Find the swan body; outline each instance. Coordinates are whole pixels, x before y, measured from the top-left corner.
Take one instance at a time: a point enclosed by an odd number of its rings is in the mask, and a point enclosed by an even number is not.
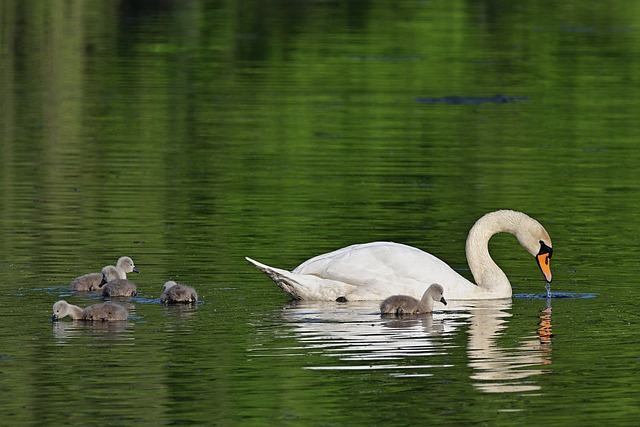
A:
[[[112,266],[105,266],[102,271],[102,279],[99,286],[102,291],[102,295],[108,297],[115,297],[120,296],[135,297],[137,294],[137,287],[135,283],[126,279],[121,278],[120,273],[116,267]]]
[[[171,280],[165,283],[163,287],[163,291],[160,297],[160,302],[163,304],[196,304],[198,300],[197,294],[194,288],[181,284],[179,284]]]
[[[89,273],[75,278],[71,283],[70,288],[73,290],[93,292],[99,291],[102,292],[99,286],[102,279],[102,273]],[[139,273],[139,271],[131,258],[127,256],[124,256],[119,258],[115,267],[118,270],[120,278],[125,279],[127,278],[127,273],[133,273],[131,272]]]
[[[447,303],[443,295],[444,289],[438,284],[432,284],[427,289],[420,300],[414,298],[406,295],[394,295],[387,298],[381,303],[380,308],[382,314],[392,314],[399,316],[406,314],[432,313],[434,306],[434,301],[440,302],[447,306]]]
[[[268,266],[250,258],[245,258],[267,275],[294,299],[309,300],[383,300],[391,295],[400,294],[420,299],[427,284],[440,283],[448,299],[454,300],[511,298],[512,292],[510,282],[505,274],[490,257],[487,244],[493,235],[502,231],[515,235],[519,242],[537,261],[547,281],[551,282],[550,260],[552,253],[552,244],[549,235],[540,223],[524,213],[510,210],[499,210],[485,215],[476,222],[469,232],[466,243],[466,253],[469,266],[476,283],[470,282],[437,257],[414,247],[392,242],[376,242],[353,245],[309,259],[291,271]]]
[[[70,304],[63,300],[60,300],[53,305],[53,315],[52,320],[56,321],[68,315],[74,320],[95,321],[118,321],[127,320],[128,316],[128,312],[126,308],[114,302],[107,302],[91,305],[83,309],[83,308]]]

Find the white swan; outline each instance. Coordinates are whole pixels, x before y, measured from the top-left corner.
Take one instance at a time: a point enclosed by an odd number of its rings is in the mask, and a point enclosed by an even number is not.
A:
[[[547,281],[551,283],[550,259],[552,255],[552,244],[549,235],[539,222],[523,213],[510,210],[499,210],[485,215],[476,222],[469,232],[466,243],[466,255],[471,272],[477,284],[472,283],[435,256],[413,247],[391,242],[377,242],[354,245],[309,259],[290,272],[285,270],[268,266],[247,257],[246,259],[266,274],[294,299],[331,301],[336,299],[357,300],[382,300],[394,294],[408,295],[420,299],[427,285],[435,282],[443,286],[448,300],[511,298],[512,290],[508,278],[491,258],[488,249],[489,239],[498,232],[507,232],[515,235],[521,245],[535,257]]]
[[[405,314],[433,313],[434,300],[448,305],[443,295],[444,290],[441,285],[434,283],[427,288],[420,300],[406,295],[394,295],[387,298],[381,303],[380,308],[381,314],[393,314],[397,316],[401,316]]]

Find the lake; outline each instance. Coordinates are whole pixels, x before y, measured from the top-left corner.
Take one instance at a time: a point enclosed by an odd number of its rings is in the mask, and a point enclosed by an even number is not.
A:
[[[495,2],[429,1],[364,2],[288,1],[83,1],[49,2],[5,0],[0,7],[0,255],[0,412],[6,425],[216,425],[220,426],[467,425],[636,425],[640,415],[638,285],[640,171],[640,6],[626,2],[541,4],[534,1]],[[293,301],[243,257],[291,270],[310,257],[356,243],[392,240],[429,251],[471,280],[464,252],[467,231],[479,217],[498,208],[524,211],[544,225],[554,242],[550,296],[535,260],[507,233],[491,239],[491,255],[509,276],[515,295],[509,300],[455,302],[429,316],[380,317],[377,302]],[[138,284],[138,297],[119,300],[130,310],[127,322],[51,321],[53,303],[61,299],[83,306],[102,301],[101,296],[69,290],[71,279],[115,263],[121,255],[131,256],[141,273],[128,276]],[[201,302],[195,307],[167,307],[158,303],[163,284],[171,279],[196,287]]]

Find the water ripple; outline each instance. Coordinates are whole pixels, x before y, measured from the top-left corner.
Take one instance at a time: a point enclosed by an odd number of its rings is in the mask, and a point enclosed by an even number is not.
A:
[[[333,371],[384,370],[394,377],[421,377],[441,375],[443,370],[465,364],[472,368],[471,379],[477,388],[485,392],[514,392],[535,391],[541,387],[532,379],[538,375],[551,372],[551,309],[548,304],[541,312],[539,327],[535,333],[519,340],[516,345],[505,347],[498,344],[498,339],[507,327],[512,301],[466,302],[461,305],[450,304],[452,309],[427,315],[398,318],[381,317],[374,302],[354,302],[343,304],[324,302],[293,302],[279,313],[285,327],[293,327],[294,336],[301,347],[290,346],[278,348],[253,347],[252,351],[261,352],[263,356],[288,356],[305,357],[318,355],[330,358],[325,360],[312,357],[304,369],[315,371]],[[468,335],[466,348],[461,349],[455,337],[462,332]]]

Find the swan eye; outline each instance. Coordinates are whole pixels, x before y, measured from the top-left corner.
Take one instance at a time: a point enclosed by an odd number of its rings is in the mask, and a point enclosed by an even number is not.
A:
[[[540,250],[538,254],[538,256],[545,254],[549,254],[548,255],[549,260],[551,258],[553,253],[553,249],[547,245],[541,240],[539,241],[540,245]]]

